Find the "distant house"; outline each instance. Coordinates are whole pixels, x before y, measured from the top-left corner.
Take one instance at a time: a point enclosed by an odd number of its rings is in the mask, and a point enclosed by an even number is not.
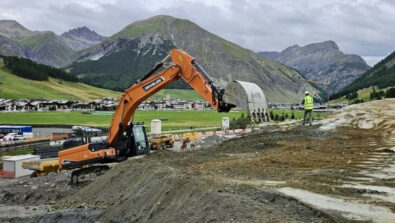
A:
[[[15,109],[18,111],[30,111],[32,108],[31,104],[30,103],[30,102],[23,100],[21,101],[19,101],[15,103]]]
[[[76,103],[75,101],[67,100],[59,100],[55,102],[57,106],[57,110],[67,110],[72,109],[75,103]]]
[[[77,102],[73,104],[73,109],[82,110],[92,110],[93,108],[93,104],[89,102],[85,101],[77,101]]]
[[[108,98],[98,99],[90,102],[86,101],[60,100],[37,100],[19,99],[21,100],[4,99],[0,98],[0,111],[6,112],[15,111],[45,111],[49,110],[53,111],[78,110],[91,110],[112,111],[116,109],[118,105],[118,100],[112,98]],[[159,99],[161,100],[150,101],[146,101],[142,103],[138,106],[138,109],[145,110],[193,110],[198,110],[209,109],[210,105],[206,102],[200,101],[189,101],[178,99]]]

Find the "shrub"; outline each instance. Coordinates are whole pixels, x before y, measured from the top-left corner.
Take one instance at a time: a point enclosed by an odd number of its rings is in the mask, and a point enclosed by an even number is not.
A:
[[[395,88],[393,87],[389,89],[388,89],[385,95],[385,98],[395,98]]]
[[[249,125],[251,124],[251,121],[249,117],[244,117],[244,114],[242,113],[241,117],[237,119],[235,118],[232,119],[230,123],[230,129],[244,129]]]
[[[271,121],[272,120],[274,120],[275,116],[274,117],[273,111],[270,111],[269,113]]]

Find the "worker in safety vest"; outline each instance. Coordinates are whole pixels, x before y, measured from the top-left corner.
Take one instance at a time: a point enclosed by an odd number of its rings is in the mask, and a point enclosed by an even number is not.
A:
[[[310,95],[309,91],[305,91],[305,97],[302,102],[302,103],[304,106],[304,114],[303,125],[305,125],[306,119],[307,114],[309,114],[309,124],[311,127],[312,123],[312,113],[314,105],[313,97],[311,96]]]

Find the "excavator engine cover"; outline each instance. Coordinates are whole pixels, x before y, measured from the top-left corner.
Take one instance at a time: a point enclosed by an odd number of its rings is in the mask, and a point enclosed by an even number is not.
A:
[[[270,117],[268,114],[268,107],[265,96],[262,90],[259,86],[254,83],[235,80],[227,84],[223,98],[226,103],[233,104],[238,106],[246,112],[253,122],[258,123],[264,122],[266,121],[270,121]]]

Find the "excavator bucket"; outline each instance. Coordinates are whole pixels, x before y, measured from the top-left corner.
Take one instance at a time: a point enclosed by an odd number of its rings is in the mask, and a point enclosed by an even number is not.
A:
[[[262,89],[254,83],[235,80],[230,82],[226,88],[224,93],[223,100],[227,103],[236,105],[245,111],[246,111],[252,122],[257,123],[265,122],[266,121],[270,121],[270,117],[268,113],[268,107],[265,96]]]

